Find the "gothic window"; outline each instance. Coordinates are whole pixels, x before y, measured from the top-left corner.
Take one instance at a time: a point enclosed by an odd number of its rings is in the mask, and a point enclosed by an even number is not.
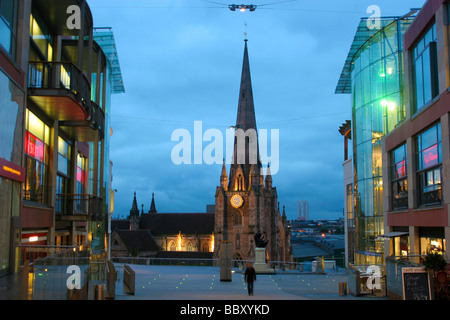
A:
[[[234,225],[242,225],[242,217],[240,213],[239,212],[235,212],[233,215]]]
[[[240,233],[236,234],[236,249],[239,249],[240,247],[240,234],[238,234]]]
[[[204,252],[209,252],[209,246],[207,242],[205,242],[202,244],[201,251]]]
[[[192,244],[189,240],[186,245],[186,250],[189,251],[194,251],[194,249]]]
[[[171,241],[169,244],[169,250],[167,251],[176,251],[176,245],[174,241]]]
[[[239,174],[236,179],[237,190],[239,191],[243,191],[244,189],[244,180],[242,175],[240,174]]]

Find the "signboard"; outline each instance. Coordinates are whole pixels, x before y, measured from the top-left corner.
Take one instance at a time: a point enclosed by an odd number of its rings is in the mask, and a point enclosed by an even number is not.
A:
[[[4,177],[10,179],[20,182],[24,182],[25,180],[25,168],[24,168],[13,163],[2,158],[0,158],[0,177]]]
[[[403,295],[404,300],[431,300],[431,291],[429,278],[428,273],[424,268],[418,267],[412,267],[408,268],[402,268]]]

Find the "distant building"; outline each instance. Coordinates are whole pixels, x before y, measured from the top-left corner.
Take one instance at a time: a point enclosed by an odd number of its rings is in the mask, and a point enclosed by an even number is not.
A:
[[[308,207],[308,201],[304,200],[301,200],[297,202],[297,209],[298,215],[297,220],[300,221],[307,221],[309,220]]]
[[[111,256],[132,256],[166,258],[189,258],[212,259],[214,248],[214,213],[158,213],[156,209],[155,199],[153,193],[150,209],[146,214],[143,210],[139,213],[136,197],[135,192],[130,213],[127,219],[113,219],[111,222],[112,239],[111,248]]]

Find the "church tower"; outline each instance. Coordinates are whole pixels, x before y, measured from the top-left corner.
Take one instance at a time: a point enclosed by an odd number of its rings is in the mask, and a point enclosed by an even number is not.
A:
[[[259,233],[268,243],[266,249],[267,261],[292,261],[292,254],[287,226],[283,221],[277,204],[278,200],[276,188],[272,186],[272,179],[269,166],[266,172],[266,176],[264,180],[260,157],[254,104],[247,42],[246,38],[245,43],[236,122],[233,156],[229,176],[224,162],[220,177],[220,185],[216,188],[215,203],[215,257],[219,256],[220,241],[228,241],[232,243],[232,260],[251,260],[255,258],[255,235]]]

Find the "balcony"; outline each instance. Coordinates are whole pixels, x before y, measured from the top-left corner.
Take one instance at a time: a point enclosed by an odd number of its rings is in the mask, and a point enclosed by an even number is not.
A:
[[[71,62],[29,61],[28,96],[33,102],[52,119],[60,121],[60,126],[69,134],[79,141],[93,141],[96,133],[103,137],[105,117],[103,112],[97,104],[91,101],[91,86],[89,80],[81,70]]]
[[[57,194],[56,197],[55,212],[57,220],[84,221],[98,221],[102,220],[102,212],[103,200],[102,198],[86,194]]]

